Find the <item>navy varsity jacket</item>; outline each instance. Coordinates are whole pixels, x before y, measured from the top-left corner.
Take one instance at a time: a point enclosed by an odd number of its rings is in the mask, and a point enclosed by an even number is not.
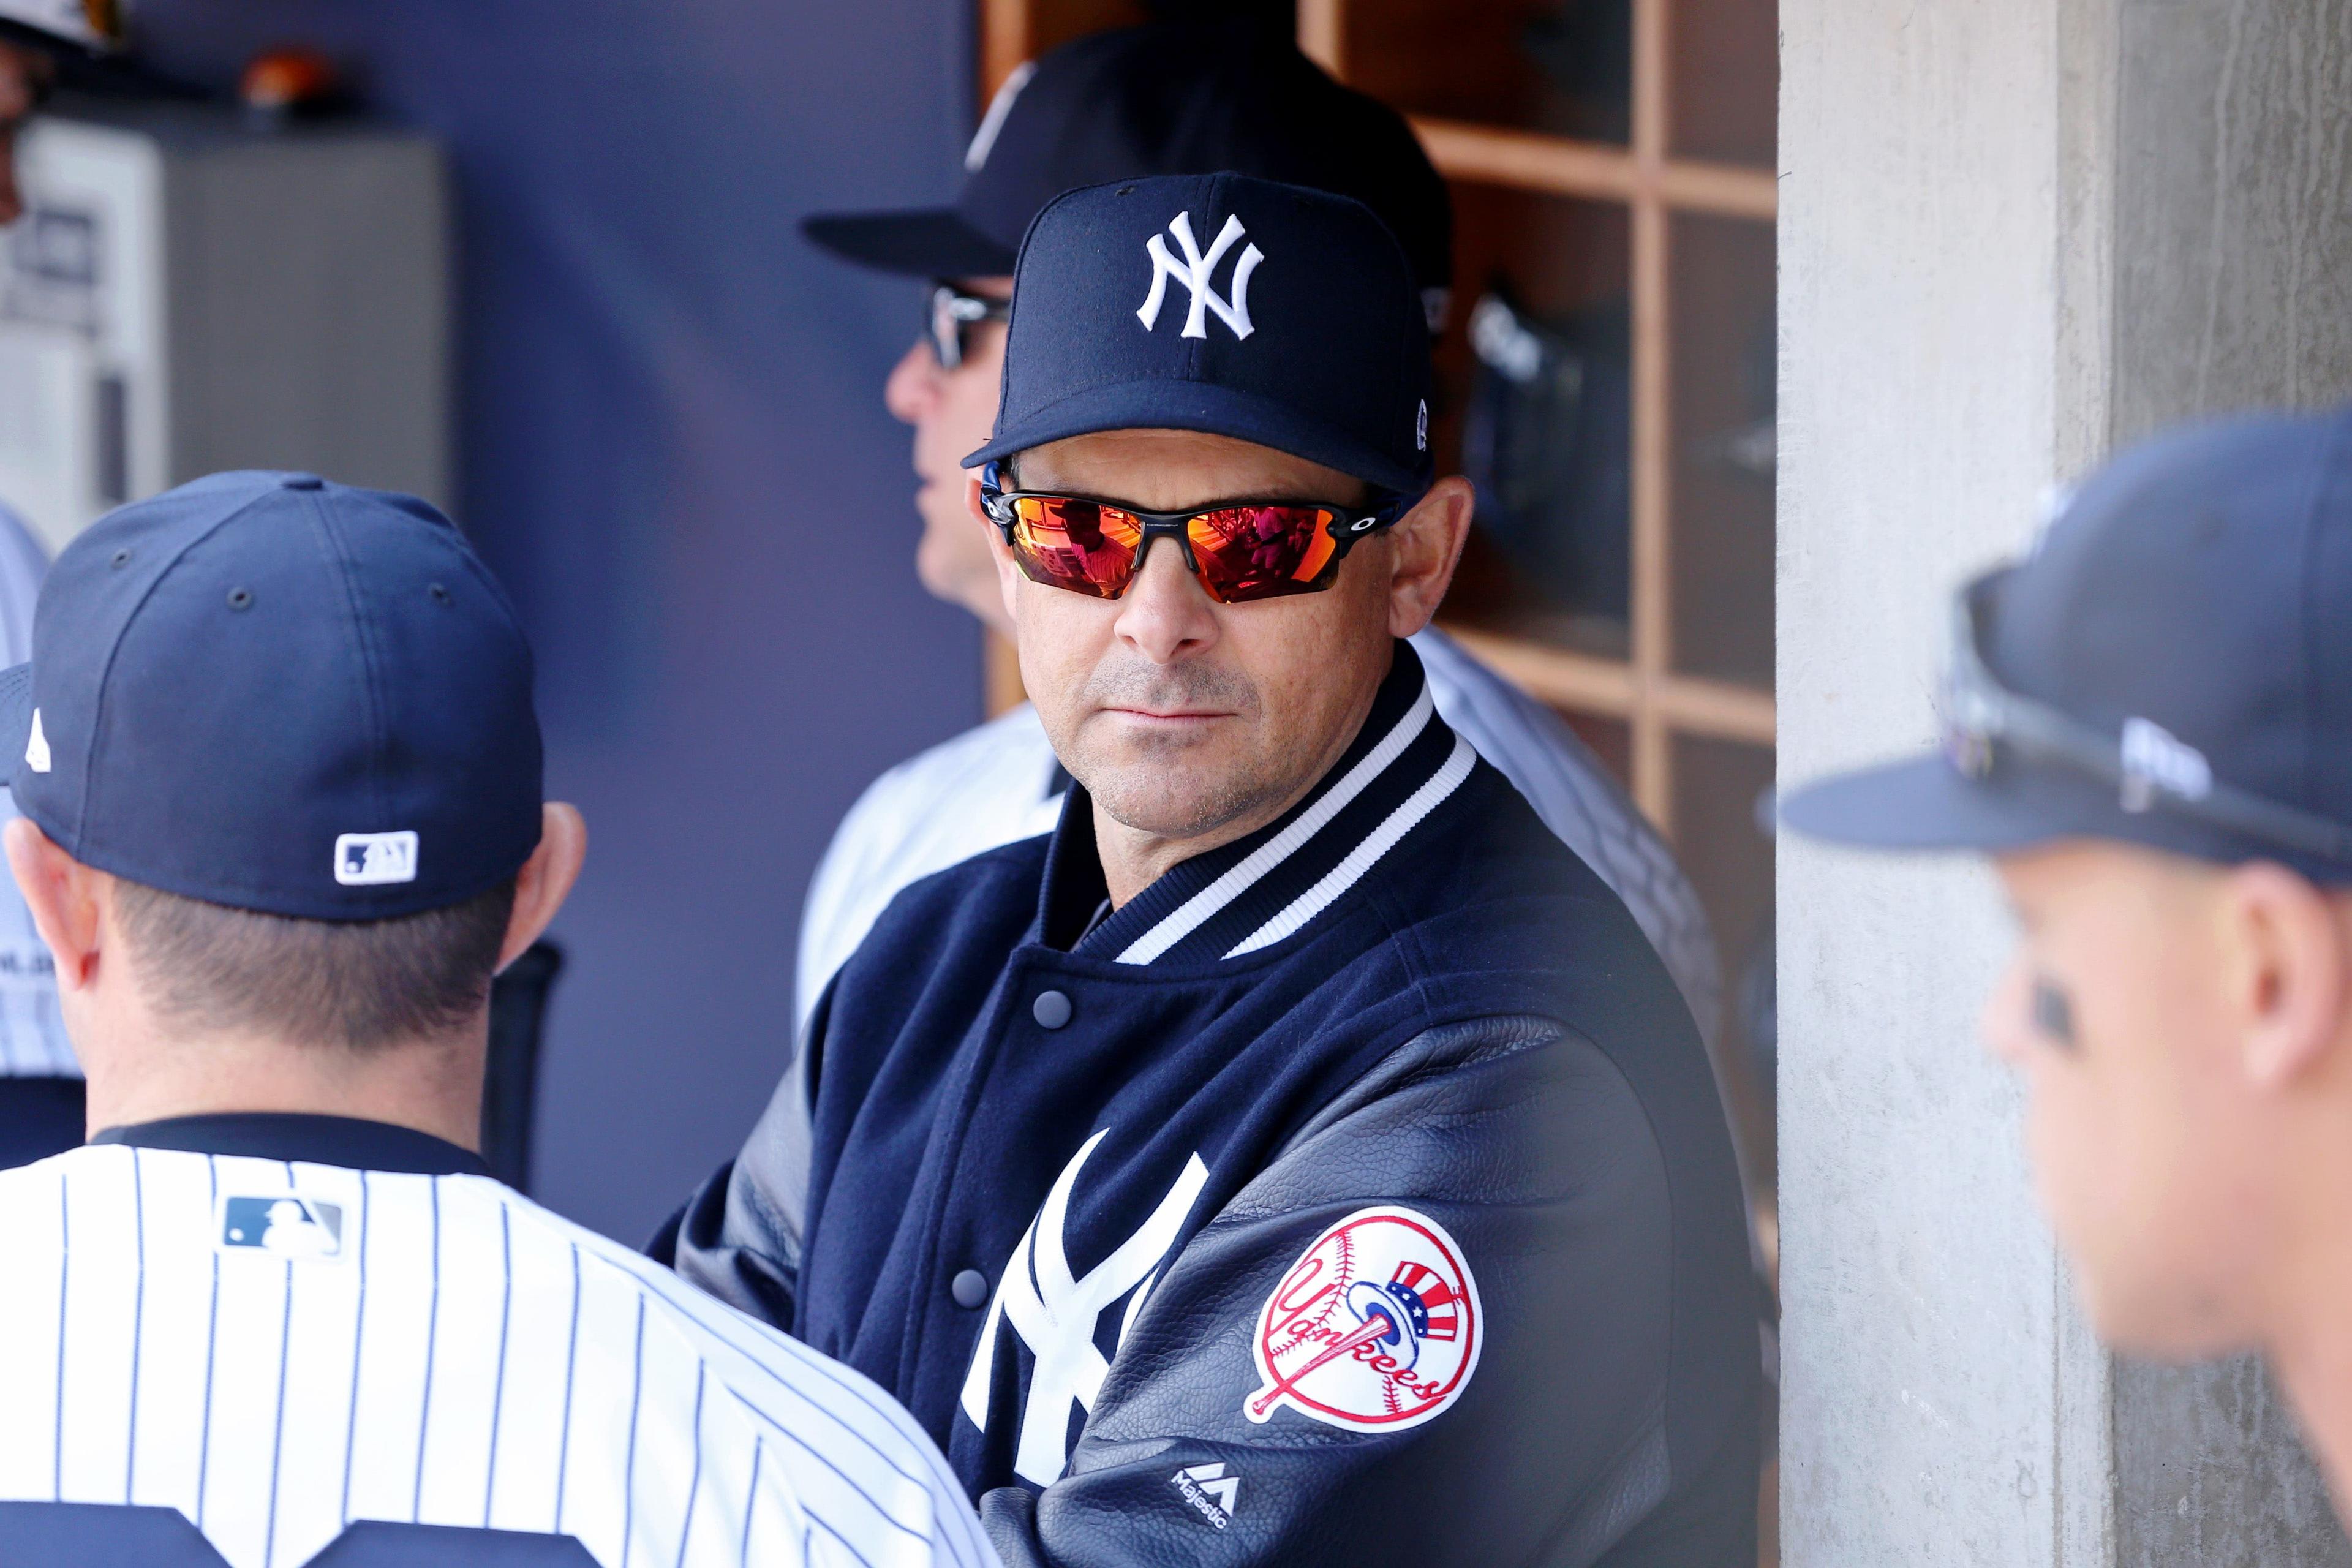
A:
[[[1056,833],[981,856],[903,891],[830,988],[798,1067],[747,1144],[656,1245],[696,1282],[863,1371],[903,1401],[949,1453],[1007,1563],[1591,1564],[1727,1568],[1754,1563],[1760,1358],[1739,1186],[1709,1063],[1667,973],[1621,902],[1433,713],[1415,656],[1403,646],[1353,747],[1297,808],[1246,838],[1184,862],[1107,916],[1088,799],[1076,787]]]

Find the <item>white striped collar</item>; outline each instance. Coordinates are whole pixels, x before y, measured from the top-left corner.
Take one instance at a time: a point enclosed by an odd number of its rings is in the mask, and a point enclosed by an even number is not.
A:
[[[1393,664],[1357,738],[1323,780],[1284,816],[1240,840],[1179,863],[1122,908],[1076,939],[1072,952],[1135,965],[1194,965],[1238,958],[1287,938],[1346,896],[1409,832],[1458,790],[1476,763],[1476,753],[1438,718],[1419,660],[1408,644],[1398,642]],[[1043,907],[1045,931],[1074,931],[1073,912],[1090,911],[1100,896],[1101,874],[1092,833],[1091,804],[1082,788],[1074,788],[1047,863]]]

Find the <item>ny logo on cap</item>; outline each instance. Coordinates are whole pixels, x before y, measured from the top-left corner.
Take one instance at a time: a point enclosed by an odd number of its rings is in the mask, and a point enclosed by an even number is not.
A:
[[[1248,245],[1234,265],[1230,298],[1220,299],[1210,281],[1217,264],[1236,241],[1245,238],[1245,229],[1237,216],[1230,216],[1204,257],[1189,224],[1189,213],[1180,213],[1168,226],[1184,257],[1181,264],[1171,257],[1161,235],[1153,234],[1146,246],[1155,268],[1148,298],[1136,313],[1146,330],[1154,329],[1171,276],[1190,290],[1191,303],[1181,338],[1206,338],[1204,312],[1213,310],[1241,341],[1254,331],[1247,307],[1247,289],[1252,273],[1265,257],[1254,243]]]

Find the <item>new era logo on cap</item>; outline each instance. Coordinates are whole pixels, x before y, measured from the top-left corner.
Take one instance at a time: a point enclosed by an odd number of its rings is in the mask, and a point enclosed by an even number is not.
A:
[[[337,881],[345,885],[373,885],[415,881],[417,872],[418,835],[414,831],[401,831],[341,835],[336,841],[334,872]]]

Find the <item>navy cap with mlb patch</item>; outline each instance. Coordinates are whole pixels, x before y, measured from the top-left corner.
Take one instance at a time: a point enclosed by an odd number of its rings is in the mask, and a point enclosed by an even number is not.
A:
[[[2133,842],[2219,863],[2274,859],[2325,883],[2352,883],[2352,407],[2315,416],[2262,416],[2190,426],[2144,443],[2095,475],[2065,503],[2024,560],[1969,583],[1954,605],[1941,752],[1817,782],[1786,799],[1783,820],[1811,836],[1873,847],[2009,852],[2081,837]]]
[[[538,844],[541,823],[541,752],[530,649],[505,595],[451,522],[425,501],[288,473],[235,471],[200,479],[108,514],[68,544],[44,582],[35,614],[31,663],[0,673],[0,741],[16,764],[9,781],[17,807],[75,859],[143,885],[227,907],[321,921],[389,918],[460,902],[515,875]]]
[[[1416,493],[1431,481],[1427,431],[1431,366],[1426,325],[1411,268],[1393,237],[1367,207],[1349,198],[1230,173],[1114,182],[1065,194],[1045,207],[1028,229],[1017,266],[997,422],[990,442],[962,460],[968,468],[1071,437],[1114,429],[1171,428],[1228,436],[1305,458],[1395,493]]]

